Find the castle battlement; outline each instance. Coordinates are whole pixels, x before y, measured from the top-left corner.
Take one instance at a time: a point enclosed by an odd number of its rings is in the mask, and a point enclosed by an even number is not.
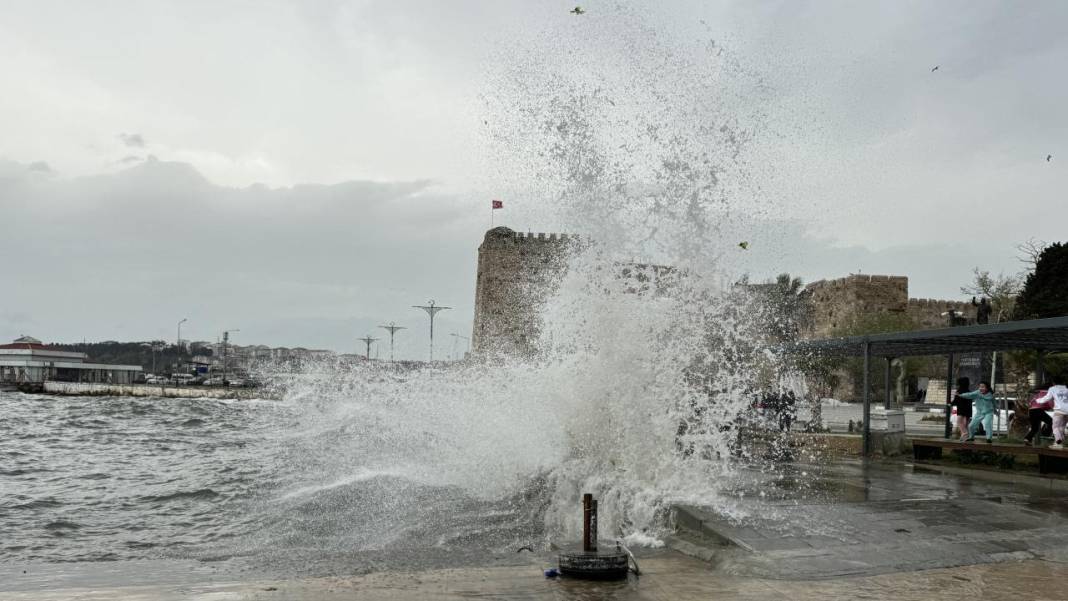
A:
[[[570,237],[566,234],[548,233],[538,233],[528,232],[525,234],[522,232],[516,232],[515,235],[517,241],[522,242],[562,242],[566,241]]]
[[[819,280],[809,284],[805,289],[830,288],[842,288],[854,286],[860,284],[881,283],[908,284],[908,276],[865,274],[852,274],[847,276],[835,279]]]
[[[506,227],[500,226],[486,232],[483,245],[500,246],[517,244],[530,245],[553,245],[564,244],[577,239],[577,236],[569,234],[548,233],[540,232],[517,232]]]
[[[927,308],[931,307],[946,308],[957,308],[972,307],[971,301],[963,301],[923,298],[909,298],[908,303],[909,307],[914,307]]]

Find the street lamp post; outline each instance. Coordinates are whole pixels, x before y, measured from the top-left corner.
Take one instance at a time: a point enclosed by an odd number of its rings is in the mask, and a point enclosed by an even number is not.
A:
[[[435,301],[432,299],[428,301],[428,305],[422,306],[417,305],[411,307],[422,309],[427,312],[430,318],[430,361],[433,362],[433,345],[434,323],[434,318],[437,313],[443,310],[450,309],[452,307],[442,306],[436,306]]]
[[[357,339],[365,342],[366,346],[366,353],[365,357],[369,362],[370,356],[369,356],[371,344],[379,339],[371,337],[372,336],[368,335],[367,336]]]
[[[466,348],[469,353],[470,347],[470,338],[465,336],[460,335],[454,331],[451,335],[454,339],[454,352],[455,350],[455,343],[462,339],[466,341]]]
[[[397,326],[393,321],[388,325],[380,325],[379,327],[387,330],[390,334],[390,360],[392,364],[394,361],[394,335],[398,330],[407,329],[403,326]]]
[[[952,408],[950,407],[952,400],[951,389],[954,370],[954,353],[950,352],[947,357],[946,399],[946,404],[944,426],[944,432],[945,438],[950,438],[952,434],[952,427],[951,418]],[[948,326],[953,327],[957,326],[958,316],[963,313],[954,309],[939,314],[944,317],[948,317]]]
[[[183,349],[182,345],[181,332],[181,327],[183,323],[187,321],[187,318],[182,318],[177,324],[177,361],[180,367],[181,354]]]
[[[223,387],[228,386],[227,371],[227,355],[229,335],[232,332],[240,332],[240,329],[233,329],[223,332],[223,370],[222,383]]]

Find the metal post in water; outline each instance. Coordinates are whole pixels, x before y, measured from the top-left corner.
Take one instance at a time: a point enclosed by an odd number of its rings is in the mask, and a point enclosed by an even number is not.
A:
[[[592,494],[585,493],[582,500],[583,508],[583,551],[587,552],[592,551],[590,535],[593,501]]]
[[[590,579],[619,579],[626,578],[629,568],[630,553],[617,543],[615,549],[598,550],[597,540],[598,536],[598,503],[589,492],[582,495],[583,515],[583,541],[581,550],[567,551],[560,553],[559,558],[560,573],[566,576]]]
[[[589,532],[590,546],[589,551],[597,552],[598,530],[598,501],[593,499],[590,514],[590,534]]]

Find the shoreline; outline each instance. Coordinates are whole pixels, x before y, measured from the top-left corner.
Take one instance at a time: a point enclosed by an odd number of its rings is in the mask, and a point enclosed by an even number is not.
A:
[[[258,388],[229,388],[217,387],[129,384],[80,383],[50,381],[42,383],[40,389],[30,393],[59,396],[112,396],[182,398],[204,398],[245,400],[261,398],[264,391]]]

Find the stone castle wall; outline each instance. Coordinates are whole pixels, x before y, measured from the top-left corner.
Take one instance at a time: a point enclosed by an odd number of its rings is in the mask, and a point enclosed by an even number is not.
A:
[[[817,338],[840,336],[857,322],[864,314],[879,313],[906,313],[908,303],[908,278],[903,276],[869,275],[851,275],[843,278],[813,282],[805,288],[805,293],[809,296],[813,310],[810,337]]]
[[[563,234],[521,233],[502,226],[487,231],[479,248],[472,349],[477,355],[514,354],[524,355],[532,353],[541,328],[538,322],[538,307],[554,292],[566,268],[569,251],[579,242],[577,237]],[[853,274],[842,278],[815,281],[804,289],[812,305],[813,313],[806,337],[823,338],[847,335],[859,321],[872,315],[887,314],[905,316],[920,329],[947,327],[949,318],[941,314],[951,309],[961,312],[967,322],[974,323],[976,308],[966,301],[909,298],[907,276]],[[619,276],[628,281],[627,291],[641,294],[650,290],[662,292],[676,276],[672,268],[621,263]]]
[[[907,312],[919,329],[934,329],[948,327],[948,316],[941,315],[953,309],[961,313],[968,323],[974,323],[977,315],[977,307],[968,301],[957,301],[933,299],[908,299]]]
[[[806,287],[805,292],[812,302],[813,315],[808,337],[815,338],[845,336],[863,317],[882,313],[906,316],[920,329],[930,329],[948,326],[948,316],[941,315],[951,309],[961,312],[966,321],[973,322],[976,316],[976,307],[966,301],[909,298],[907,276],[865,275],[854,274],[843,278],[813,282]]]
[[[804,291],[811,301],[812,311],[810,326],[805,336],[811,338],[830,338],[855,334],[855,326],[863,320],[881,314],[897,315],[911,322],[907,329],[935,329],[949,326],[949,317],[943,314],[952,309],[960,312],[966,323],[975,323],[976,307],[966,301],[908,298],[908,278],[903,276],[869,275],[854,274],[843,278],[813,282]],[[851,399],[857,396],[858,385],[847,371],[838,371],[839,383],[830,394],[836,398]],[[927,365],[916,376],[936,376],[940,374],[923,371],[933,366]]]

